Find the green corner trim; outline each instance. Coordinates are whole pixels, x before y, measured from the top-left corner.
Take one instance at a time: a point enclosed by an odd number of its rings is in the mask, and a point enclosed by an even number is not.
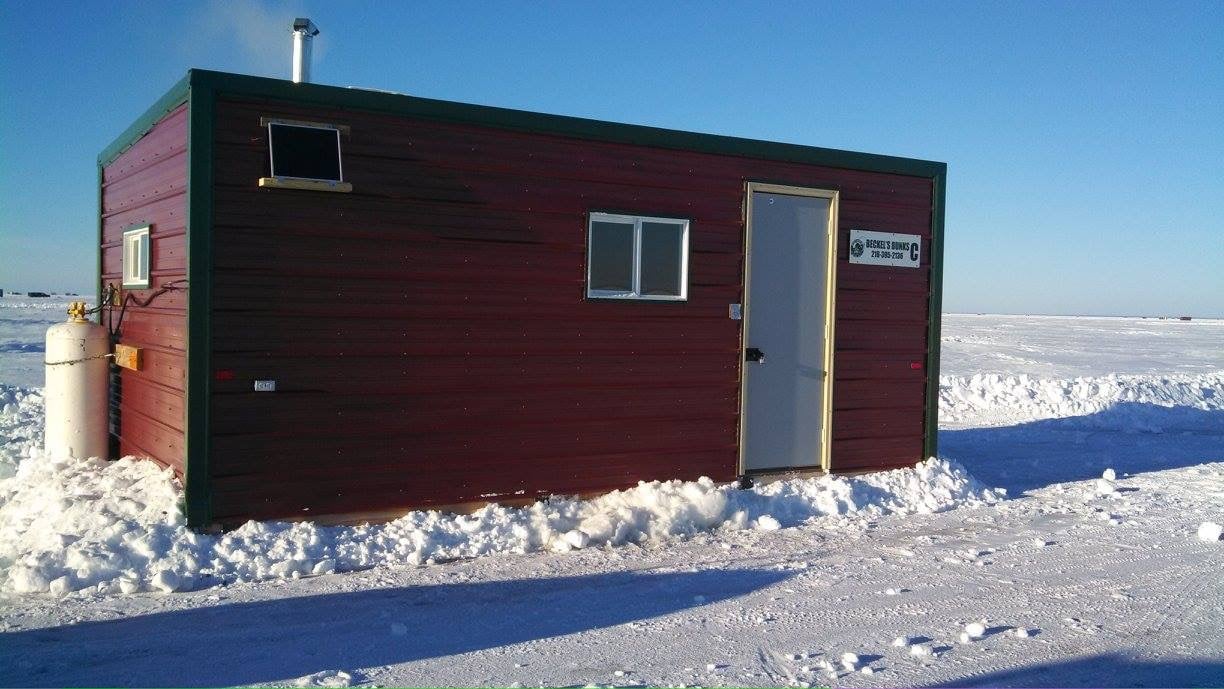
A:
[[[103,231],[103,166],[99,161],[96,171],[97,189],[97,232],[95,246],[96,250],[97,288],[97,299],[96,304],[101,307],[103,296],[103,254],[102,245],[104,236]],[[103,315],[100,307],[97,316],[97,322],[103,325]]]
[[[205,528],[212,524],[210,459],[211,455],[211,359],[212,355],[211,318],[213,181],[213,149],[215,114],[215,93],[209,83],[198,83],[193,72],[189,74],[188,121],[187,241],[188,309],[187,398],[185,426],[186,434],[184,465],[187,523],[194,528]]]
[[[193,86],[207,84],[216,93],[232,96],[286,101],[292,103],[376,112],[447,122],[460,123],[595,140],[791,162],[931,178],[947,169],[944,163],[889,156],[618,123],[430,99],[392,93],[305,83],[203,70],[193,70],[188,74]]]
[[[946,168],[933,177],[932,193],[933,197],[932,216],[931,265],[927,342],[928,346],[926,366],[927,378],[926,385],[925,434],[924,457],[936,456],[938,451],[938,422],[940,362],[944,235],[946,187]]]

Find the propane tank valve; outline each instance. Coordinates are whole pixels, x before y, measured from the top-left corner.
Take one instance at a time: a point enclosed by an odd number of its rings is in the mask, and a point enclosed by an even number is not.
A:
[[[78,323],[88,322],[85,316],[87,312],[86,303],[83,301],[72,301],[67,311],[70,318],[69,322]]]

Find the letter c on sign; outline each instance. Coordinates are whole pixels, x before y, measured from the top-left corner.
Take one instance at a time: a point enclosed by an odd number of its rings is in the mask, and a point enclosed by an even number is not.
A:
[[[917,262],[919,259],[919,243],[915,241],[910,244],[910,260]]]

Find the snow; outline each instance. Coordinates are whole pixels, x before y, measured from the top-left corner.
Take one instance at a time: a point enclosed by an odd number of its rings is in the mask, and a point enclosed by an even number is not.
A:
[[[41,387],[44,383],[43,358],[45,350],[45,334],[48,327],[67,320],[66,312],[70,303],[75,300],[90,300],[86,297],[58,296],[46,298],[35,298],[7,293],[0,300],[0,381],[20,387],[29,388]]]
[[[570,547],[580,549],[586,547],[590,544],[590,536],[585,532],[580,529],[574,529],[565,533],[563,537],[566,544]]]
[[[851,519],[869,519],[891,514],[933,513],[962,505],[996,503],[1002,495],[977,483],[954,461],[930,459],[911,468],[852,477],[827,476],[779,481],[743,491],[708,480],[647,482],[589,500],[554,497],[520,509],[490,504],[468,516],[418,510],[386,524],[326,527],[307,522],[250,522],[224,535],[200,534],[187,529],[179,508],[183,492],[170,471],[138,458],[80,461],[34,453],[21,462],[14,477],[0,483],[0,564],[0,588],[22,593],[78,591],[109,595],[154,590],[167,593],[245,581],[289,578],[399,564],[418,564],[484,556],[668,541],[718,529],[735,530],[747,517],[765,531],[815,522],[834,530]]]
[[[1100,496],[1114,495],[1117,491],[1113,482],[1107,479],[1102,478],[1095,480],[1095,493]]]
[[[1211,542],[1216,542],[1220,540],[1222,533],[1224,533],[1224,527],[1217,523],[1211,522],[1203,522],[1199,527],[1197,533],[1198,538],[1204,541]]]
[[[177,516],[181,489],[167,473],[144,461],[65,462],[41,455],[41,376],[24,363],[46,327],[8,322],[58,322],[61,310],[11,308],[6,296],[0,312],[0,529],[0,665],[14,684],[169,685],[738,685],[1205,685],[1223,674],[1224,642],[1218,628],[1224,549],[1217,548],[1224,481],[1224,329],[1218,321],[947,316],[941,399],[941,458],[898,471],[858,476],[790,479],[739,490],[707,481],[650,483],[583,502],[562,496],[522,509],[491,507],[463,517],[422,510],[391,523],[351,527],[254,522],[223,535],[191,534]]]
[[[300,687],[321,687],[332,688],[351,687],[353,682],[353,677],[350,673],[339,670],[328,670],[319,672],[300,678],[294,682],[295,686]]]
[[[1159,433],[1165,431],[1164,424],[1154,424],[1143,412],[1152,406],[1169,410],[1168,417],[1173,423],[1194,426],[1202,416],[1199,412],[1224,410],[1224,371],[1209,373],[1168,375],[1110,375],[1067,379],[1041,379],[1027,375],[977,374],[973,376],[940,376],[940,422],[952,426],[971,425],[975,427],[1009,425],[1027,421],[1076,417],[1078,425],[1106,430]]]
[[[970,378],[976,374],[1012,376],[1023,374],[1033,378],[1064,379],[1118,375],[1168,375],[1224,372],[1224,319],[1197,319],[1187,321],[1153,318],[1038,316],[943,314],[941,371]]]
[[[43,427],[42,419],[43,399],[40,390],[23,388],[0,383],[0,480],[12,477],[23,459],[41,451]]]

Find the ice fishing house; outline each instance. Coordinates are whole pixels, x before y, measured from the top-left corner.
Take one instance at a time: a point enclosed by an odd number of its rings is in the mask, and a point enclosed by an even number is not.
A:
[[[741,479],[802,471],[852,472],[906,466],[935,453],[945,164],[941,163],[549,115],[340,87],[192,70],[99,156],[99,291],[114,287],[115,345],[125,352],[112,371],[110,426],[114,454],[149,456],[183,476],[189,523],[198,528],[233,525],[249,518],[378,519],[419,508],[527,501],[551,494],[592,494],[655,479]]]

